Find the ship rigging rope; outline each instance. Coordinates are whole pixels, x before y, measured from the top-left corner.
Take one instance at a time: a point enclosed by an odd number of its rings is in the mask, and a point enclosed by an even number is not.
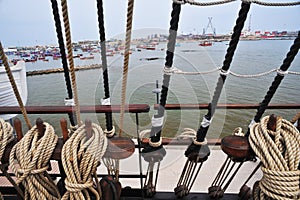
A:
[[[106,46],[105,32],[104,21],[103,0],[97,0],[98,23],[100,39],[101,53],[102,66],[103,74],[104,95],[105,95],[104,100],[111,100],[110,99],[109,85],[108,74],[107,65]],[[115,129],[113,126],[112,117],[112,113],[105,113],[106,119],[106,130],[103,131],[106,133],[107,137],[112,137],[115,133]],[[110,103],[110,101],[109,101],[109,105]]]
[[[293,6],[300,5],[300,1],[290,2],[267,2],[256,0],[242,0],[243,2],[248,3],[252,3],[264,6]]]
[[[93,193],[97,199],[101,199],[101,190],[97,179],[96,172],[101,159],[105,152],[107,147],[107,139],[99,125],[93,123],[91,124],[92,130],[92,134],[90,138],[87,137],[86,125],[84,124],[77,129],[66,142],[63,147],[61,156],[62,160],[63,167],[66,174],[65,184],[66,186],[67,192],[63,195],[62,199],[72,199],[79,200],[86,199],[90,200],[89,191]],[[94,188],[93,175],[97,186],[97,189]]]
[[[78,96],[76,80],[76,77],[74,64],[73,53],[71,35],[70,25],[69,21],[68,12],[67,0],[62,0],[61,2],[63,18],[65,30],[66,42],[68,53],[68,58],[71,75],[72,85],[74,96],[74,100],[76,115],[77,122],[80,127],[81,123],[80,114],[80,110]]]
[[[61,57],[62,64],[64,71],[64,75],[67,91],[68,95],[68,99],[72,99],[73,97],[71,82],[70,78],[68,65],[67,61],[67,57],[66,55],[64,42],[62,30],[60,17],[58,7],[57,1],[55,0],[51,0],[52,6],[52,10],[54,18],[56,28],[56,32],[58,40]],[[74,120],[74,118],[73,114],[69,113],[68,114],[71,125],[74,126],[77,124]]]
[[[237,0],[226,0],[220,1],[204,2],[197,2],[193,0],[173,0],[174,3],[181,4],[189,3],[190,5],[203,6],[210,6],[223,4],[228,3],[235,1]]]
[[[283,72],[279,69],[275,68],[268,71],[255,74],[240,74],[233,72],[229,70],[226,73],[222,72],[222,68],[221,67],[207,71],[202,71],[196,72],[198,71],[191,72],[183,71],[175,67],[171,67],[171,68],[164,67],[163,72],[165,74],[169,75],[173,74],[192,75],[201,75],[214,73],[218,71],[224,75],[230,74],[233,76],[241,78],[255,78],[265,76],[270,74],[274,72],[276,72],[283,75],[287,74],[296,75],[300,75],[300,72],[290,71],[285,71]]]
[[[240,10],[238,14],[238,18],[237,18],[233,33],[227,50],[221,71],[215,90],[210,104],[209,105],[208,111],[203,120],[210,122],[213,117],[216,107],[218,101],[222,90],[226,80],[226,73],[229,69],[236,49],[239,41],[240,35],[244,26],[245,22],[247,18],[247,15],[250,9],[250,4],[249,4],[242,2]],[[199,142],[203,142],[206,136],[207,132],[209,128],[209,123],[201,123],[201,125],[197,132],[197,137],[196,141]]]
[[[42,199],[60,199],[60,195],[58,190],[56,186],[49,175],[46,171],[49,168],[51,156],[55,148],[58,138],[54,131],[53,127],[49,123],[44,122],[43,124],[45,128],[44,134],[41,137],[36,125],[31,128],[18,143],[14,145],[10,153],[10,159],[9,157],[10,166],[17,178],[16,183],[18,184],[22,183],[25,188],[25,199],[39,200]]]
[[[8,77],[15,95],[15,96],[17,100],[22,113],[29,130],[32,127],[30,121],[28,117],[27,112],[24,105],[20,94],[14,78],[8,63],[7,58],[5,55],[2,45],[1,41],[0,44],[0,57],[3,63]]]
[[[162,142],[161,133],[164,120],[164,114],[165,110],[164,108],[166,103],[168,92],[169,83],[170,83],[171,74],[164,73],[160,99],[160,105],[158,109],[157,114],[152,116],[151,126],[152,124],[151,130],[143,130],[140,134],[142,139],[145,135],[150,133],[149,146],[152,147],[157,147],[161,146]],[[169,32],[165,62],[165,69],[167,69],[172,68],[175,48],[176,39],[180,16],[181,9],[181,5],[173,2],[172,7],[171,17],[170,24]]]
[[[130,52],[131,36],[132,28],[133,14],[134,4],[134,0],[128,0],[127,12],[127,16],[126,35],[125,44],[123,69],[123,73],[121,99],[120,119],[119,134],[119,136],[122,136],[123,127],[124,123],[124,116],[125,108],[126,96],[127,80],[128,74],[129,58]]]
[[[299,186],[300,172],[298,169],[300,157],[300,135],[298,130],[288,121],[277,116],[276,127],[275,131],[268,130],[267,125],[270,116],[266,116],[261,121],[261,123],[254,124],[250,129],[250,133],[249,142],[255,154],[259,157],[263,164],[261,168],[263,172],[263,176],[259,183],[259,187],[254,192],[254,200],[262,199],[261,200],[272,198],[275,199],[298,199],[300,192]]]

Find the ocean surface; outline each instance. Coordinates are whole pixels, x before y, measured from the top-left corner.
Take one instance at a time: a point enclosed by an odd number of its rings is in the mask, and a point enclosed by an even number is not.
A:
[[[160,43],[156,50],[151,50],[134,51],[130,56],[126,98],[127,104],[148,104],[152,107],[149,113],[139,114],[140,130],[151,128],[151,117],[157,112],[152,108],[156,101],[156,95],[152,91],[156,86],[156,79],[161,89],[163,74],[162,70],[165,62],[166,43]],[[256,74],[280,67],[294,40],[260,40],[258,41],[240,41],[229,70],[239,74]],[[217,80],[219,76],[219,71],[210,74],[200,75],[172,75],[168,95],[167,103],[174,104],[195,104],[200,103],[206,104],[210,102],[215,89]],[[173,66],[183,71],[189,71],[202,72],[211,70],[221,67],[228,47],[228,42],[215,42],[212,47],[200,47],[197,42],[177,44]],[[266,94],[276,74],[274,71],[269,75],[257,78],[242,78],[229,75],[226,80],[219,103],[251,103],[256,104],[261,102]],[[27,105],[38,105],[42,106],[51,105],[64,105],[64,100],[67,96],[66,86],[63,73],[27,77],[28,89],[28,96]],[[207,136],[211,138],[221,138],[232,133],[235,128],[240,126],[246,131],[251,119],[255,116],[256,110],[234,110],[218,109],[215,114]],[[102,69],[94,69],[83,71],[76,71],[76,77],[80,105],[89,105],[100,104],[100,99],[104,97]],[[179,135],[187,127],[197,130],[207,110],[189,110],[166,111],[163,137],[173,137]],[[119,54],[108,58],[108,68],[111,98],[112,104],[121,104],[121,89],[123,61],[123,56]],[[299,76],[290,74],[285,76],[274,96],[271,103],[300,103],[299,84]],[[53,60],[49,57],[49,62],[38,61],[34,63],[26,63],[27,71],[62,67],[61,60]],[[33,123],[38,116],[45,121],[53,125],[57,134],[61,134],[59,123],[60,118],[69,116],[57,114],[53,115],[29,115]],[[135,114],[125,114],[125,133],[136,138]],[[264,115],[275,114],[289,120],[300,110],[267,110]],[[90,118],[94,122],[100,124],[105,130],[105,114],[81,114],[81,119]],[[95,54],[95,60],[83,60],[75,59],[75,65],[101,64],[101,58],[99,54]],[[288,71],[300,71],[300,56],[298,54]],[[113,114],[114,123],[116,127],[119,122],[119,114]],[[157,58],[154,60],[147,60],[147,58]]]

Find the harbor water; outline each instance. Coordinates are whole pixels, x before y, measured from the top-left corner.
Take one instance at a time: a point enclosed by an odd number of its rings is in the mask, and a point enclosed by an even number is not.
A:
[[[151,128],[151,118],[156,112],[153,106],[156,102],[156,95],[152,92],[155,88],[157,79],[161,89],[163,74],[163,69],[165,62],[166,43],[160,43],[155,50],[149,50],[133,51],[130,56],[126,98],[126,104],[149,104],[151,108],[149,113],[139,114],[140,130]],[[280,67],[294,40],[259,40],[257,41],[240,41],[229,70],[238,74],[256,74]],[[206,104],[211,101],[219,75],[219,70],[212,73],[197,75],[183,75],[175,74],[171,76],[167,104]],[[173,66],[183,71],[203,72],[213,70],[221,67],[228,47],[228,41],[216,42],[211,47],[200,47],[197,42],[181,43],[176,48]],[[228,75],[220,98],[219,103],[251,103],[256,104],[261,102],[266,94],[276,74],[274,72],[265,76],[254,78],[244,78]],[[27,77],[28,89],[28,95],[27,106],[64,105],[64,100],[67,96],[66,85],[63,73],[50,74]],[[217,109],[211,124],[208,134],[208,138],[221,138],[232,133],[235,128],[241,126],[245,132],[257,110],[239,110]],[[102,69],[92,69],[94,70],[76,71],[76,77],[80,105],[98,105],[104,96]],[[174,137],[178,135],[187,127],[197,130],[207,110],[170,110],[166,112],[162,137]],[[108,57],[108,70],[112,105],[120,104],[121,98],[123,59],[121,53]],[[275,104],[299,103],[299,76],[288,74],[282,81],[271,102]],[[33,63],[26,63],[27,71],[38,70],[61,67],[61,60],[54,60],[50,57],[49,62],[38,61]],[[32,122],[38,117],[53,125],[58,135],[62,134],[58,122],[62,117],[69,118],[66,114],[58,114],[48,115],[29,115]],[[136,138],[135,114],[125,114],[124,132]],[[265,116],[274,113],[290,121],[299,110],[267,110]],[[91,113],[87,114],[82,113],[81,119],[90,118],[93,122],[98,123],[105,129],[105,118],[104,114]],[[101,64],[100,54],[94,54],[95,60],[83,60],[75,59],[75,65]],[[298,54],[288,71],[300,71],[300,56]],[[118,128],[119,120],[119,114],[113,114],[114,125]],[[24,118],[20,114],[18,118]]]

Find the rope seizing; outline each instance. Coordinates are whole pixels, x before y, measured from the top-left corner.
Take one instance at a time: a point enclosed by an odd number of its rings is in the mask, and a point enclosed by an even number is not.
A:
[[[97,186],[99,183],[95,175],[96,171],[101,159],[105,152],[107,147],[107,139],[99,125],[93,123],[91,124],[92,130],[92,134],[90,138],[87,137],[86,125],[83,125],[78,128],[67,141],[64,145],[62,151],[62,155],[61,155],[63,167],[66,174],[65,184],[66,186],[67,192],[63,195],[62,199],[76,199],[74,200],[90,199],[89,191],[93,193],[97,199],[101,199],[101,191],[94,188],[93,185],[94,185],[93,176],[94,176]]]
[[[263,172],[263,177],[259,183],[259,187],[255,190],[254,195],[255,200],[259,199],[262,200],[271,198],[276,199],[299,199],[300,189],[299,190],[300,170],[298,169],[300,157],[300,135],[298,130],[288,121],[279,117],[276,123],[276,131],[268,130],[267,125],[269,118],[267,115],[260,122],[253,125],[250,129],[249,141],[252,148],[255,153],[260,159],[263,164],[261,168]]]
[[[25,135],[12,149],[10,153],[10,166],[17,178],[16,183],[18,184],[22,183],[25,189],[25,199],[37,200],[44,199],[60,199],[60,195],[59,192],[48,173],[45,171],[48,169],[50,162],[50,158],[56,145],[58,138],[54,131],[53,127],[47,123],[44,122],[43,124],[45,128],[44,134],[40,137],[37,126],[33,126]]]

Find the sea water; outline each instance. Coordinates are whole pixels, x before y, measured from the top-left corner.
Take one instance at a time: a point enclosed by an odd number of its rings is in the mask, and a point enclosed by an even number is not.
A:
[[[126,89],[126,104],[150,104],[150,113],[139,113],[139,130],[151,129],[151,118],[156,112],[153,106],[156,102],[156,95],[152,92],[155,88],[157,79],[160,89],[163,77],[163,69],[165,62],[166,43],[160,43],[155,50],[133,51],[130,57],[128,79]],[[256,74],[280,67],[294,40],[260,40],[258,41],[240,41],[231,64],[230,71],[240,74]],[[196,75],[186,75],[172,74],[166,103],[173,104],[206,104],[211,101],[219,75],[219,71],[210,74]],[[192,72],[201,72],[213,70],[221,67],[228,47],[228,41],[214,43],[212,47],[200,47],[197,42],[183,42],[180,46],[176,47],[173,66],[183,71]],[[220,98],[219,103],[249,103],[256,104],[261,102],[266,94],[276,74],[274,73],[258,78],[242,78],[228,75]],[[64,99],[67,95],[64,73],[51,74],[27,77],[28,89],[28,95],[27,106],[47,106],[64,105]],[[236,127],[242,127],[245,132],[257,110],[239,110],[217,109],[208,132],[208,138],[221,138],[232,133]],[[104,96],[102,69],[94,69],[83,71],[76,71],[76,81],[80,105],[98,105]],[[185,127],[198,129],[203,117],[208,112],[204,110],[167,110],[165,116],[165,121],[162,136],[167,137],[179,136]],[[123,57],[120,53],[108,58],[108,69],[111,99],[112,104],[120,104],[122,83]],[[299,103],[299,76],[290,74],[285,76],[270,103]],[[30,119],[33,123],[38,116],[54,126],[57,134],[61,134],[59,120],[63,117],[69,119],[66,114],[30,115]],[[49,62],[38,61],[34,63],[25,63],[28,71],[61,67],[61,60],[53,60],[49,57]],[[124,121],[125,132],[132,137],[136,137],[135,115],[126,113]],[[300,110],[266,110],[264,115],[275,114],[289,120]],[[94,122],[100,124],[105,130],[105,114],[88,113],[81,115],[82,120],[89,118]],[[94,54],[95,60],[83,60],[75,59],[75,65],[101,64],[100,54]],[[300,57],[298,54],[289,69],[291,71],[300,71]],[[119,114],[113,114],[114,125],[118,128],[119,120]],[[150,61],[146,58],[155,58]]]

